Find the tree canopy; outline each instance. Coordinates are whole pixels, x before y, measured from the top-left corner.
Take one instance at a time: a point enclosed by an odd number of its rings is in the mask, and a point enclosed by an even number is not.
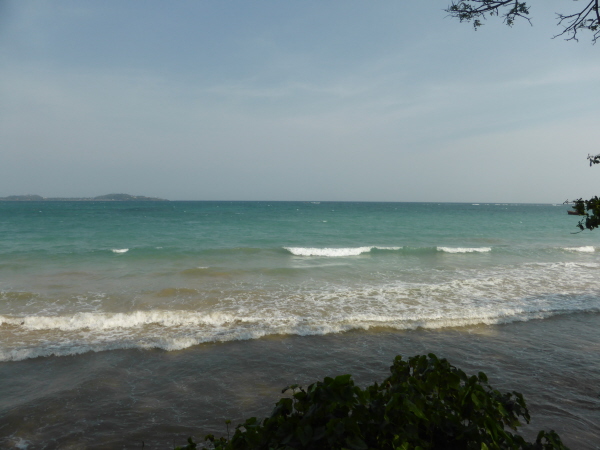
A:
[[[530,7],[526,2],[517,0],[454,0],[446,10],[450,16],[458,19],[462,22],[471,22],[476,29],[483,25],[483,21],[489,17],[501,17],[506,24],[511,26],[519,19],[525,20],[531,24]],[[556,12],[558,24],[564,29],[553,37],[565,36],[566,40],[578,40],[578,33],[582,31],[589,31],[592,35],[591,39],[594,44],[600,37],[600,15],[599,6],[600,0],[589,0],[581,2],[573,0],[577,5],[573,12],[562,13]]]

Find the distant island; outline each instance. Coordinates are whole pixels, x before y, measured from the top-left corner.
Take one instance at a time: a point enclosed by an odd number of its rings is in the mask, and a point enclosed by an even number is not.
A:
[[[0,197],[0,201],[16,201],[20,202],[27,201],[98,201],[102,202],[115,201],[167,201],[169,200],[153,197],[139,196],[135,196],[127,194],[108,194],[95,197],[85,198],[78,197],[70,198],[48,197],[43,197],[39,195],[13,195],[5,197]]]

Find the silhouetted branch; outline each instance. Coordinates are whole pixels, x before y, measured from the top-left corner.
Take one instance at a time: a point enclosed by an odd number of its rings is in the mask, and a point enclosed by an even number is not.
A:
[[[578,30],[587,29],[593,32],[592,41],[594,44],[600,37],[600,23],[599,0],[591,0],[580,12],[567,15],[556,13],[559,20],[558,24],[563,26],[564,30],[554,37],[562,36],[565,35],[570,36],[565,39],[578,41],[577,36]]]
[[[529,16],[529,7],[525,2],[517,0],[452,0],[451,5],[445,10],[451,17],[459,19],[459,21],[472,22],[475,29],[483,25],[482,21],[492,16],[503,17],[503,22],[512,27],[517,18],[523,18],[531,24]],[[588,0],[584,7],[578,12],[571,14],[557,13],[558,24],[564,28],[562,32],[553,37],[565,36],[565,39],[578,41],[578,31],[587,30],[592,33],[592,42],[595,43],[600,37],[600,0]]]
[[[590,167],[594,164],[600,164],[600,154],[596,155],[593,155],[589,154],[588,155],[587,159],[590,161]]]
[[[468,22],[473,21],[474,28],[476,29],[483,24],[480,19],[486,20],[487,16],[502,16],[504,21],[507,25],[512,26],[516,18],[519,17],[524,19],[531,23],[531,20],[527,16],[529,13],[529,9],[525,2],[514,0],[478,0],[464,1],[455,1],[445,10],[451,17],[458,18],[461,22],[466,21]]]

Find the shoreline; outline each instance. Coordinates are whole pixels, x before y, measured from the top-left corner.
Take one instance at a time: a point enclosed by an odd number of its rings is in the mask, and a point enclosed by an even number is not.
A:
[[[577,313],[533,321],[455,329],[399,331],[386,330],[352,331],[321,336],[270,336],[255,340],[205,344],[179,351],[145,350],[120,350],[63,357],[51,357],[0,363],[0,377],[13,381],[0,387],[0,413],[4,426],[0,445],[10,448],[18,442],[30,442],[35,449],[44,441],[49,449],[66,446],[138,448],[144,440],[147,449],[184,444],[189,435],[200,441],[207,432],[220,436],[226,433],[224,421],[229,418],[234,425],[252,416],[263,417],[269,414],[283,387],[295,383],[305,385],[329,376],[351,373],[357,384],[363,385],[384,379],[395,354],[409,356],[433,352],[471,375],[483,370],[488,376],[492,387],[501,391],[519,391],[525,396],[532,418],[531,425],[520,428],[520,434],[531,440],[540,429],[555,429],[572,449],[600,449],[600,363],[596,360],[600,350],[600,313]]]

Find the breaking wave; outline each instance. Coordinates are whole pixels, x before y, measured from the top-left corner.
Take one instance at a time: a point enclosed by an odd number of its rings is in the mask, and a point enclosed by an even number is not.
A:
[[[445,253],[484,253],[493,251],[491,247],[444,247],[446,246],[416,248],[400,246],[395,247],[373,246],[364,246],[360,247],[338,248],[295,247],[285,247],[283,248],[293,255],[298,256],[340,257],[354,256],[379,251],[400,251],[411,254],[418,253],[442,252]]]
[[[25,321],[25,326],[30,327],[70,328],[83,327],[80,331],[89,330],[91,325],[99,329],[119,328],[119,324],[129,327],[127,333],[120,332],[96,334],[93,340],[86,340],[81,332],[51,343],[38,342],[26,347],[6,348],[0,351],[0,361],[16,361],[39,357],[76,355],[84,353],[123,349],[161,349],[167,351],[183,350],[198,344],[257,339],[270,335],[322,335],[357,330],[388,328],[400,330],[431,329],[500,324],[546,318],[555,315],[586,311],[586,309],[546,308],[531,310],[520,307],[507,307],[494,310],[468,311],[458,310],[448,316],[431,311],[426,314],[416,314],[408,313],[395,316],[375,313],[351,314],[338,316],[335,321],[330,317],[309,321],[304,318],[291,316],[274,318],[265,323],[264,318],[253,318],[229,316],[214,317],[204,317],[183,312],[171,312],[164,317],[159,313],[147,318],[137,312],[125,316],[108,318],[103,324],[99,317],[90,322],[89,318],[54,318],[40,318]],[[138,328],[144,325],[155,325],[163,328],[162,332],[138,333],[131,332],[131,328]],[[590,308],[590,312],[598,312],[597,308]]]
[[[437,250],[441,252],[452,253],[472,253],[477,252],[481,253],[485,252],[489,252],[493,249],[490,247],[476,247],[472,248],[454,247],[437,247]]]
[[[283,248],[296,256],[312,256],[333,257],[356,256],[361,254],[368,253],[375,249],[380,250],[399,250],[403,247],[385,247],[365,246],[363,247],[337,248],[316,248],[294,247],[285,247]]]
[[[438,284],[405,283],[355,288],[339,286],[335,289],[276,296],[259,304],[253,298],[243,299],[218,311],[173,310],[159,309],[124,312],[83,312],[61,315],[27,315],[20,317],[0,315],[0,329],[6,338],[0,354],[0,361],[15,361],[36,357],[73,355],[89,352],[131,348],[146,349],[181,350],[198,344],[255,339],[270,335],[317,335],[378,328],[405,330],[490,325],[546,318],[555,315],[577,312],[600,312],[595,291],[587,289],[578,291],[559,280],[562,292],[547,296],[533,292],[527,278],[486,277],[450,281]],[[547,268],[560,277],[561,272],[568,279],[568,271],[580,271],[581,267],[550,264]],[[594,277],[597,268],[589,268],[594,270],[573,283],[579,285]]]
[[[583,246],[579,247],[569,247],[563,248],[563,250],[577,252],[588,252],[590,253],[595,252],[595,247],[593,246]]]

